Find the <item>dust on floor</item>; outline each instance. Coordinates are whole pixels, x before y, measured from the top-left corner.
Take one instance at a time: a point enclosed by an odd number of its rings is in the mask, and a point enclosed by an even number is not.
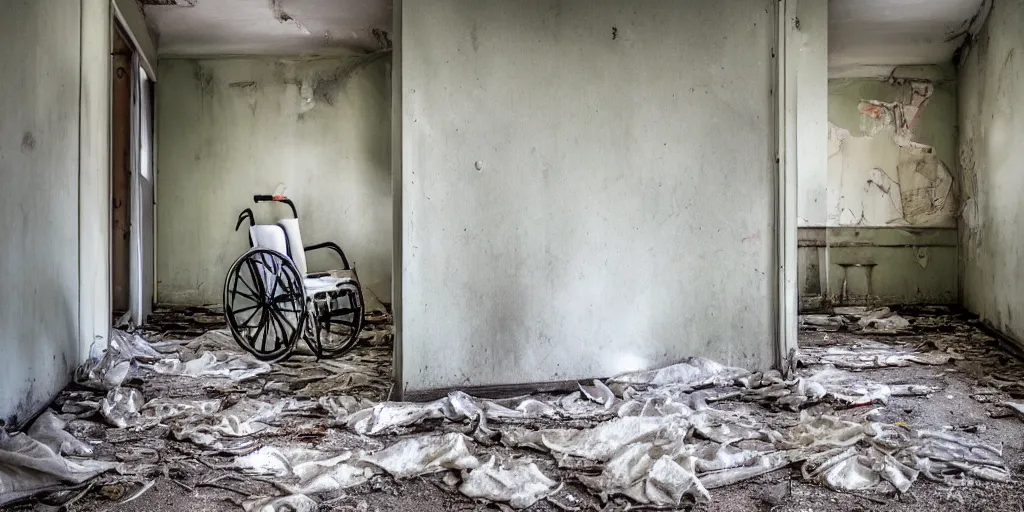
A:
[[[1024,396],[1024,365],[993,338],[979,330],[968,316],[934,308],[914,311],[846,311],[803,318],[800,366],[794,376],[761,375],[697,360],[656,372],[642,372],[585,385],[571,396],[541,395],[503,401],[482,401],[458,393],[431,404],[381,404],[390,387],[390,334],[386,325],[371,323],[360,347],[337,361],[317,361],[303,355],[281,364],[266,365],[247,358],[219,328],[216,312],[194,310],[165,313],[140,338],[120,336],[121,349],[132,357],[95,365],[55,401],[49,416],[93,452],[88,459],[120,465],[78,485],[25,498],[10,509],[129,510],[480,510],[524,507],[528,510],[634,510],[666,507],[702,510],[1007,510],[1024,510],[1024,488],[1017,482],[1024,466],[1024,428],[1010,403]],[[698,467],[650,466],[663,450],[691,450]],[[874,440],[896,436],[903,447],[890,452],[898,459],[886,466]],[[821,453],[796,441],[823,442],[831,428],[845,436]],[[968,450],[962,461],[947,452],[935,453],[930,440]],[[806,428],[811,417],[833,418],[816,430]],[[915,475],[911,486],[898,472]],[[855,457],[842,458],[847,449],[857,449]]]

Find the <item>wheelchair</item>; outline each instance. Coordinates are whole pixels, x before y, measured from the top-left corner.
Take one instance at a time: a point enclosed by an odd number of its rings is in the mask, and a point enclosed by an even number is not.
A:
[[[291,210],[292,218],[284,218],[275,224],[257,225],[252,210],[248,207],[239,214],[235,227],[236,232],[248,219],[250,249],[233,262],[226,275],[223,293],[224,317],[233,337],[240,347],[262,361],[279,362],[293,354],[297,340],[301,337],[317,359],[338,357],[349,351],[358,342],[364,319],[364,301],[355,268],[339,246],[332,241],[303,247],[296,206],[285,196],[254,195],[254,203],[276,202],[287,205]],[[342,267],[332,271],[307,273],[306,253],[322,250],[332,251],[340,260]]]

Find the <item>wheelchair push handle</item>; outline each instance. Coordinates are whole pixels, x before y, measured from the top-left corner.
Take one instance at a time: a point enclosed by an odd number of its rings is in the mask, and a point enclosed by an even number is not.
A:
[[[294,218],[298,219],[297,209],[292,201],[283,195],[254,195],[253,199],[255,203],[266,202],[278,202],[286,204],[291,208]]]

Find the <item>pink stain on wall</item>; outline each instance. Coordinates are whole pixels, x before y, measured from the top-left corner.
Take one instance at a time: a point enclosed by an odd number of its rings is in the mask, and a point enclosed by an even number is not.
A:
[[[868,103],[861,103],[859,106],[859,112],[863,115],[878,119],[884,116],[884,109],[882,106]]]

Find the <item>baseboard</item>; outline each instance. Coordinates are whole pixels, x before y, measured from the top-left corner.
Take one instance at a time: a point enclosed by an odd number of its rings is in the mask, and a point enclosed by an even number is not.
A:
[[[977,319],[977,325],[983,333],[999,341],[1002,347],[1018,358],[1024,360],[1024,342],[1021,341],[997,328],[989,322],[980,318]]]
[[[594,379],[582,379],[578,380],[554,381],[535,383],[458,387],[438,388],[425,390],[407,391],[402,395],[401,399],[410,402],[422,402],[436,400],[446,396],[455,391],[461,391],[471,396],[490,399],[500,399],[540,393],[563,393],[569,391],[574,391],[578,389],[579,382],[586,382]]]

